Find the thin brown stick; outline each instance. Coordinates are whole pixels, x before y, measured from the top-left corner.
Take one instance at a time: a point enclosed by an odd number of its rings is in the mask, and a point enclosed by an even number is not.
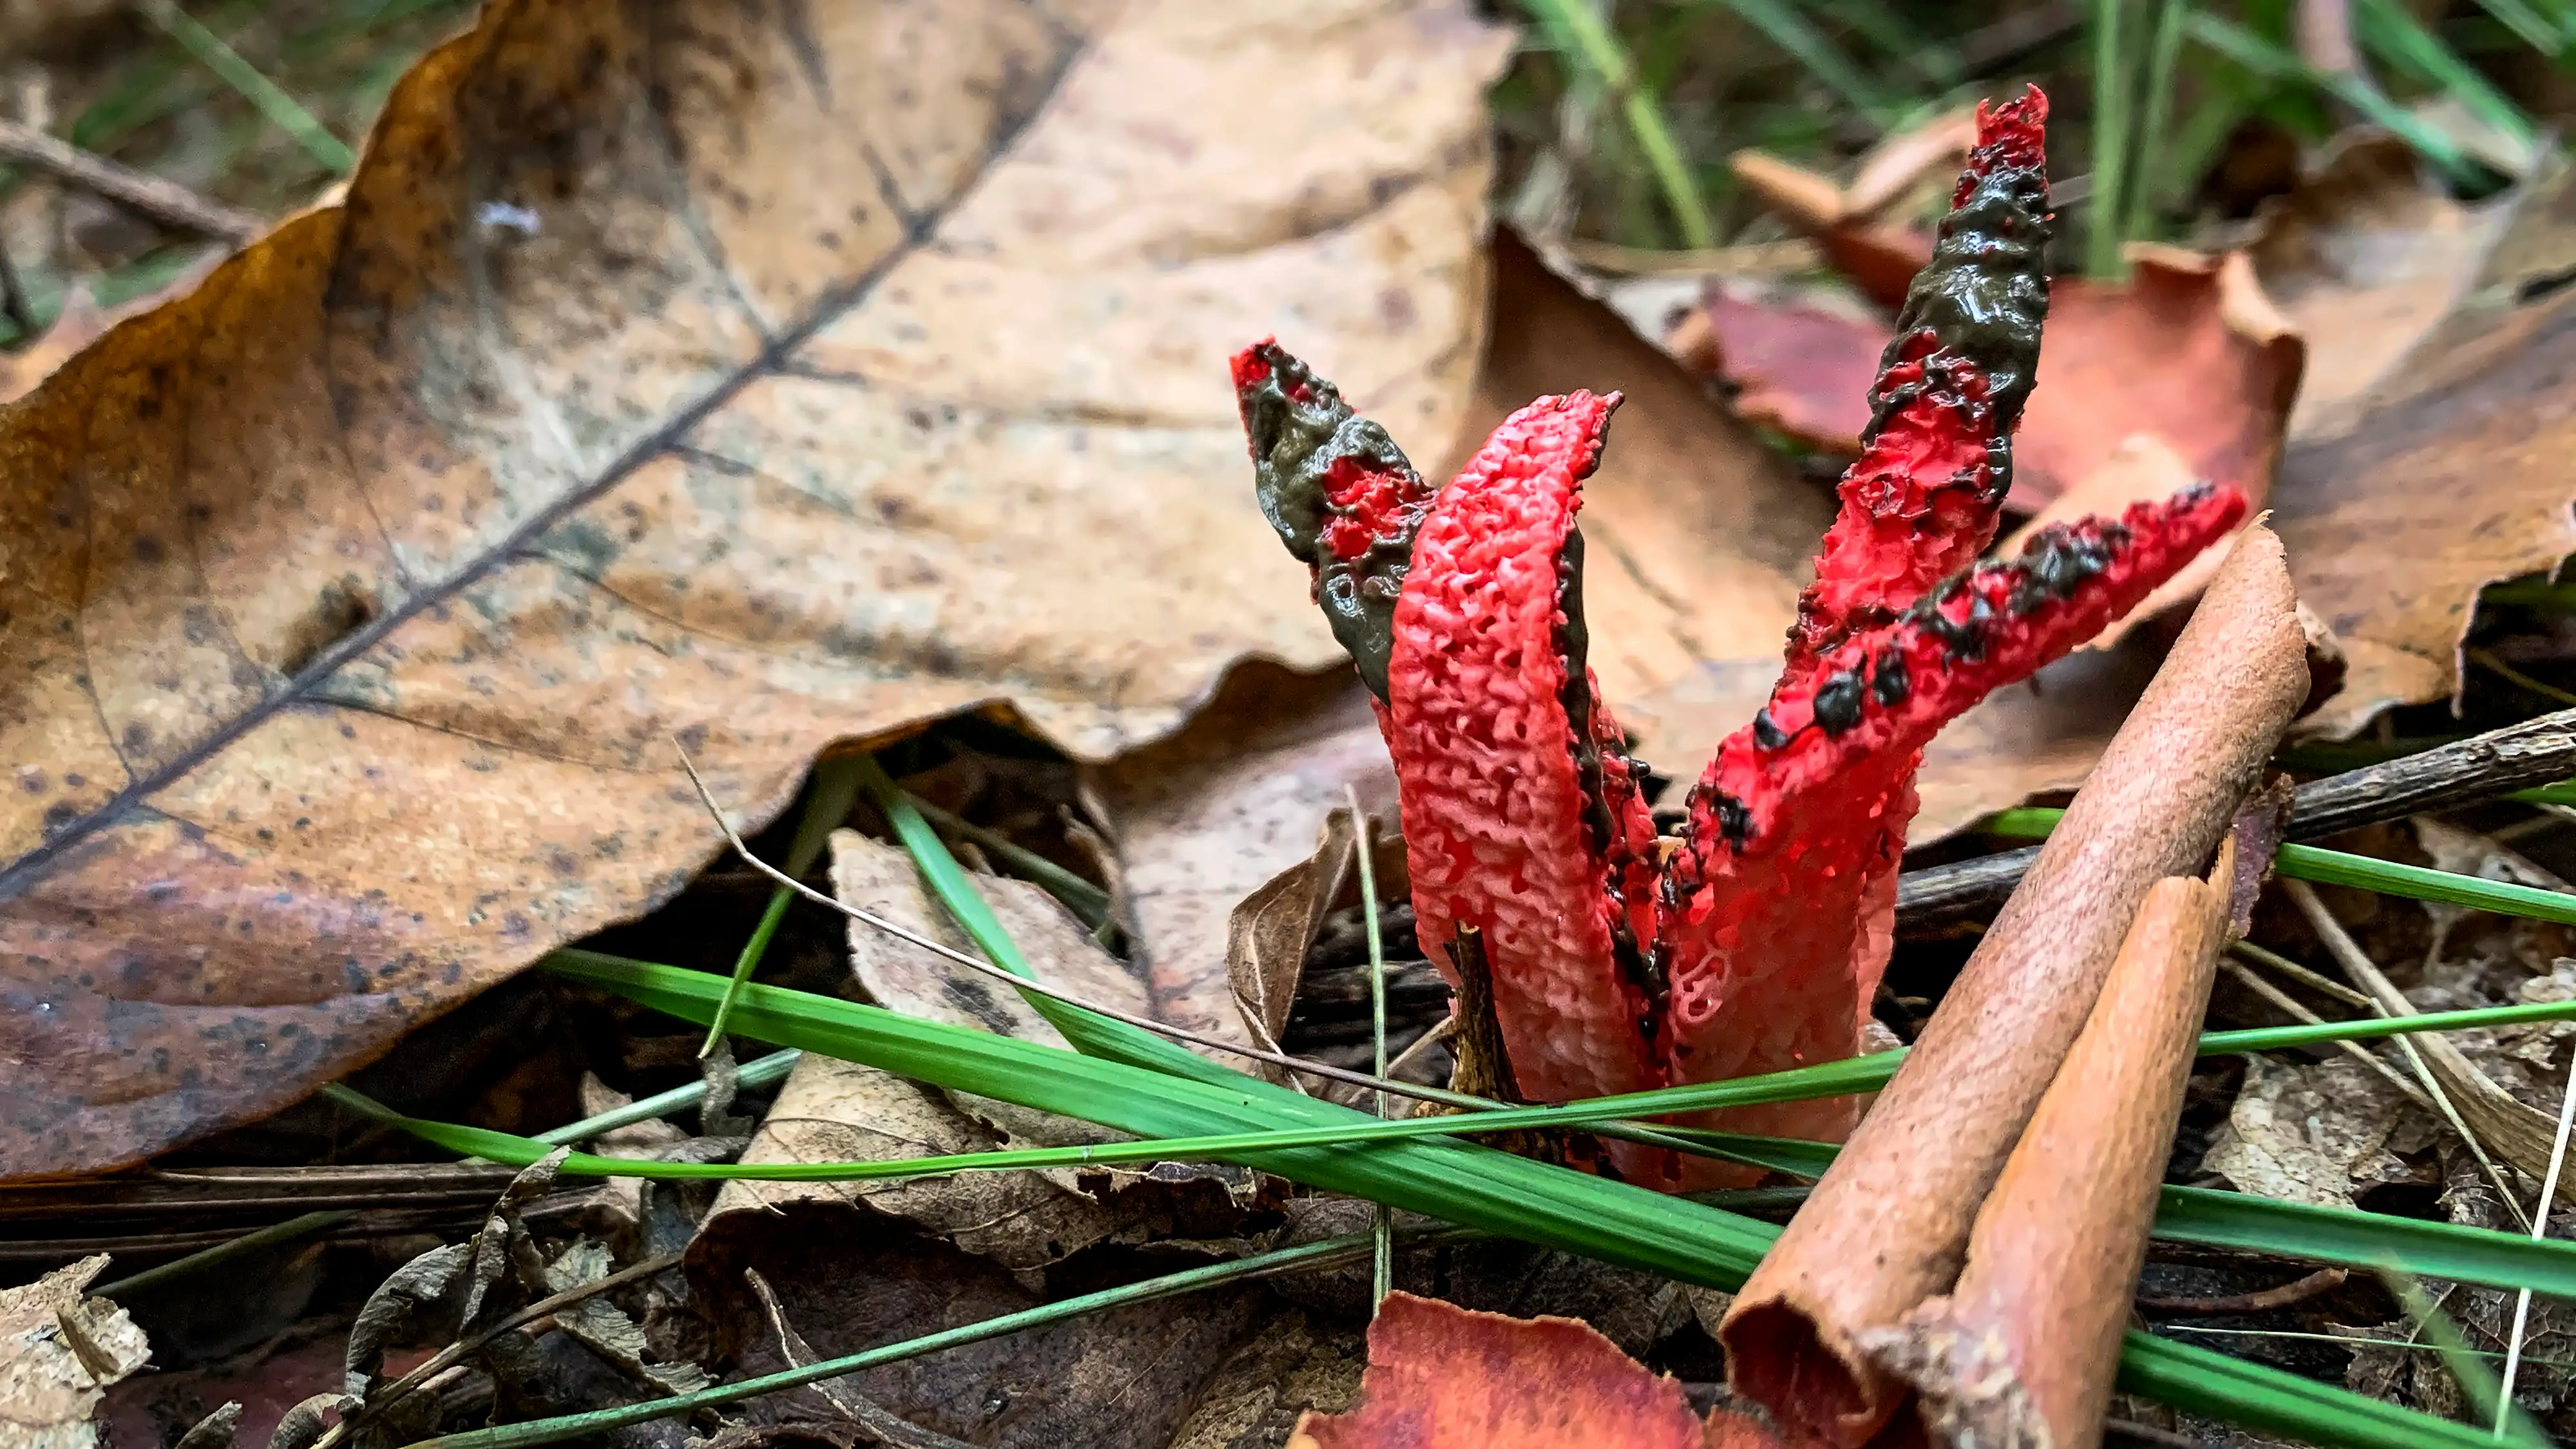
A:
[[[2545,1174],[2555,1138],[2555,1119],[2512,1096],[2440,1035],[2429,1035],[2419,1042],[2409,1034],[2395,1041],[2423,1081],[2441,1113],[2464,1142],[2497,1191],[2504,1207],[2527,1232],[2533,1220],[2485,1148],[2490,1142],[2505,1160],[2537,1180]],[[2284,888],[2333,956],[2384,1015],[2403,1016],[2418,1012],[2363,950],[2305,881],[2287,880]]]
[[[2277,1287],[2247,1293],[2205,1297],[2167,1297],[2139,1296],[2133,1301],[2140,1309],[2178,1315],[2212,1315],[2262,1312],[2299,1303],[2342,1286],[2349,1278],[2348,1268],[2324,1268]]]
[[[900,1449],[975,1449],[972,1445],[905,1419],[864,1396],[846,1389],[833,1380],[821,1380],[810,1386],[845,1418],[877,1440]],[[786,1319],[772,1287],[756,1269],[745,1268],[744,1276],[763,1305],[787,1368],[801,1368],[817,1360],[818,1355]]]
[[[266,218],[212,201],[182,185],[91,153],[20,123],[0,119],[0,158],[32,167],[176,229],[236,244],[247,242],[268,230]]]
[[[2239,962],[2230,961],[2223,968],[2275,1007],[2308,1024],[2323,1025],[2325,1020]],[[2416,1105],[2429,1112],[2438,1110],[2424,1090],[2356,1042],[2338,1039],[2334,1045],[2373,1070]]]
[[[2513,790],[2561,781],[2576,773],[2576,709],[2558,711],[2500,730],[2305,784],[2295,793],[2288,830],[2291,841],[2310,841],[2358,827],[2491,798]],[[2039,855],[2037,846],[1906,873],[1900,880],[1898,915],[1900,930],[1918,931],[1999,905]]]
[[[1722,1328],[1733,1386],[1790,1426],[1830,1445],[1858,1446],[1884,1427],[1903,1400],[1904,1387],[1860,1350],[1859,1333],[1889,1326],[1952,1282],[1963,1260],[1975,1214],[2088,1017],[2139,906],[2158,879],[2200,871],[2211,858],[2307,687],[2304,640],[2280,541],[2259,526],[2242,535],[2161,669],[1917,1042],[1846,1147],[1737,1298]]]
[[[2055,1449],[2091,1449],[2100,1442],[2116,1361],[2217,960],[2228,925],[2227,892],[2204,881],[2176,876],[2156,883],[2137,913],[2086,1023],[1978,1214],[1955,1292],[1927,1300],[1899,1325],[1862,1335],[1879,1362],[1913,1382],[1926,1430],[1937,1443],[2046,1444]],[[2222,848],[2216,880],[2232,874],[2231,851]]]

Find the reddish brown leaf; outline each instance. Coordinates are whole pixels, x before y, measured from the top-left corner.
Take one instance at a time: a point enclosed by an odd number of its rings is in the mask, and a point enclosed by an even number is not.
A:
[[[1748,298],[1726,283],[1711,284],[1699,308],[1682,316],[1665,344],[1686,366],[1723,377],[1734,390],[1733,405],[1739,416],[1819,449],[1847,454],[1857,451],[1859,434],[1868,421],[1868,396],[1889,331],[1885,322],[1792,299],[1770,301]]]
[[[1290,1449],[1723,1449],[1774,1449],[1781,1441],[1757,1421],[1721,1411],[1703,1425],[1674,1379],[1653,1374],[1592,1328],[1567,1318],[1517,1319],[1399,1292],[1387,1296],[1368,1334],[1369,1358],[1358,1407],[1339,1415],[1306,1414],[1289,1440]]]
[[[2237,487],[2259,506],[2271,483],[2289,410],[2298,393],[2306,346],[2264,296],[2243,254],[2215,258],[2164,248],[2134,248],[2132,277],[2123,285],[2061,279],[2054,287],[2038,382],[2016,450],[2015,496],[2028,508],[2077,489],[2108,463],[2125,441],[2142,435],[2157,439],[2199,479]],[[2095,499],[2089,512],[2117,506],[2113,499]]]
[[[2305,345],[2264,296],[2244,255],[2214,258],[2158,247],[2138,250],[2132,279],[2119,285],[2060,278],[2054,285],[2038,380],[2015,447],[2014,505],[2027,510],[2081,490],[2083,506],[2051,512],[2049,518],[2111,511],[2171,487],[2141,493],[2124,481],[2094,481],[2140,439],[2177,461],[2182,477],[2235,485],[2258,503],[2267,492],[2304,365]],[[1666,340],[1686,364],[1719,373],[1741,389],[1737,405],[1744,415],[1835,451],[1856,452],[1869,380],[1890,330],[1805,306],[1753,303],[1714,288],[1705,304]]]

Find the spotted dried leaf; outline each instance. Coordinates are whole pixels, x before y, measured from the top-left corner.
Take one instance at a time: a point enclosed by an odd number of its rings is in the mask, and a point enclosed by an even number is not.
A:
[[[1165,733],[1243,655],[1320,668],[1339,654],[1291,575],[1241,566],[1267,546],[1240,499],[1241,442],[1217,370],[1237,339],[1288,325],[1380,414],[1429,439],[1460,430],[1484,323],[1485,84],[1504,39],[1455,0],[1353,0],[1281,14],[1172,1],[1105,10],[1028,3],[628,6],[504,0],[396,83],[344,203],[295,217],[181,298],[108,334],[0,419],[0,748],[17,773],[0,834],[0,1058],[49,1062],[0,1090],[0,1175],[102,1169],[287,1103],[551,947],[666,900],[718,846],[670,756],[676,733],[749,821],[775,814],[820,746],[997,699],[1077,755],[1097,758]]]

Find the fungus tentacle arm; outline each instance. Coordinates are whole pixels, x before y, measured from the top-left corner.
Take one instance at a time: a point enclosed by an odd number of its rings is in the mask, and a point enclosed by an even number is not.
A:
[[[1880,364],[1861,453],[1839,483],[1839,511],[1818,552],[1816,582],[1803,592],[1788,651],[1788,672],[1801,676],[1842,639],[1885,623],[1937,582],[1971,563],[1994,537],[2011,476],[2011,438],[2034,380],[2049,294],[2045,266],[2050,214],[2042,138],[2047,102],[2034,87],[2002,107],[1979,105],[1979,136],[1936,237],[1932,260],[1914,280]]]
[[[1645,973],[1644,951],[1656,936],[1650,866],[1654,833],[1618,728],[1595,696],[1583,659],[1578,567],[1568,567],[1580,481],[1592,471],[1615,396],[1545,397],[1511,416],[1443,492],[1415,536],[1413,568],[1396,610],[1385,729],[1395,764],[1421,944],[1447,970],[1447,945],[1461,924],[1480,928],[1494,984],[1497,1017],[1520,1089],[1534,1101],[1641,1089],[1662,1079],[1650,1047],[1660,1003]]]
[[[1889,624],[1849,639],[1822,657],[1808,679],[1784,679],[1755,723],[1729,737],[1692,794],[1690,835],[1672,865],[1679,904],[1665,924],[1671,992],[1663,1044],[1673,1082],[1717,1080],[1847,1057],[1857,1049],[1860,1018],[1853,999],[1885,949],[1865,935],[1879,923],[1875,893],[1897,833],[1886,830],[1892,799],[1912,804],[1911,774],[1932,734],[1995,688],[2021,679],[2079,646],[2139,602],[2243,518],[2247,504],[2236,489],[2202,487],[2133,506],[2117,519],[2091,518],[2041,531],[2014,561],[1976,566],[1940,583]],[[1742,1130],[1830,1129],[1848,1108],[1789,1103],[1732,1117]]]

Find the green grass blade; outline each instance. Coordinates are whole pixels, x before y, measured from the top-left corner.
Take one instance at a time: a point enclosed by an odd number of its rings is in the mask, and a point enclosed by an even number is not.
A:
[[[2576,895],[2398,863],[2301,844],[2283,844],[2275,855],[2275,871],[2282,876],[2323,884],[2351,886],[2381,893],[2566,924],[2576,924]],[[2051,809],[2026,808],[2004,811],[1989,819],[1985,828],[1996,834],[2024,837],[2046,837],[2064,811]],[[2558,786],[2516,793],[2517,797],[2566,788]]]
[[[1587,0],[1522,0],[1523,5],[1574,65],[1589,73],[1605,94],[1616,100],[1628,129],[1655,178],[1686,247],[1695,250],[1714,247],[1717,235],[1698,184],[1666,125],[1655,98],[1643,86],[1626,51]]]
[[[2135,146],[2131,103],[2135,77],[2126,53],[2126,18],[2132,7],[2124,0],[2093,0],[2090,21],[2093,45],[2093,141],[2085,273],[2097,279],[2115,280],[2124,274],[2121,247],[2128,159]]]
[[[855,760],[846,758],[824,761],[816,770],[811,798],[794,836],[783,868],[788,875],[801,878],[810,870],[827,844],[830,832],[846,818],[855,802],[860,782]],[[785,886],[775,887],[763,914],[736,960],[727,994],[719,1004],[699,1053],[702,1058],[712,1055],[725,1033],[736,992],[758,967],[796,895]]]
[[[2474,1429],[2206,1349],[2178,1343],[2133,1330],[2124,1336],[2117,1388],[2260,1432],[2349,1449],[2492,1449],[2493,1442],[2482,1429]]]
[[[2169,137],[2176,67],[2182,38],[2183,0],[2158,0],[2144,83],[2145,113],[2134,167],[2127,183],[2128,191],[2120,231],[2123,241],[2145,239],[2153,224],[2158,182],[2163,175],[2161,153]]]
[[[926,883],[968,936],[993,964],[1021,978],[1036,980],[1035,971],[926,818],[872,757],[860,757],[856,762],[861,781],[920,870]],[[1250,1078],[1133,1025],[1112,1020],[1033,991],[1022,991],[1022,998],[1080,1052],[1222,1086]]]
[[[1781,0],[1701,0],[1727,10],[1769,40],[1873,124],[1883,128],[1893,124],[1902,107],[1798,12],[1797,8]]]
[[[293,138],[316,162],[334,175],[346,175],[354,168],[355,154],[301,105],[236,52],[219,37],[178,7],[174,0],[141,0],[140,9],[202,64],[242,94],[266,119]]]
[[[1334,1126],[1363,1135],[1405,1127],[1238,1073],[1227,1083],[1204,1082],[996,1035],[912,1019],[877,1008],[753,984],[737,1006],[742,1033],[870,1065],[940,1087],[974,1092],[1156,1139],[1221,1135]],[[1290,1179],[1591,1256],[1603,1255],[1686,1282],[1730,1288],[1749,1270],[1777,1231],[1768,1225],[1626,1185],[1452,1140],[1414,1135],[1363,1152],[1321,1145],[1244,1153],[1239,1160]],[[688,1020],[703,1020],[721,984],[714,976],[592,956],[568,959],[560,952],[548,966]]]
[[[1243,1160],[1280,1176],[1688,1283],[1737,1288],[1779,1231],[1773,1226],[1693,1202],[1464,1144],[1432,1140],[1391,1142],[1363,1152],[1317,1146],[1250,1155]],[[1363,1114],[1246,1077],[1227,1088],[997,1036],[911,1020],[877,1008],[754,985],[738,1007],[746,1034],[863,1063],[938,1086],[978,1093],[1148,1136],[1173,1137],[1374,1121]],[[2224,1356],[2132,1334],[2123,1350],[2123,1382],[2180,1407],[2305,1439],[2380,1449],[2483,1444],[2458,1426]],[[704,1020],[722,987],[709,975],[597,959],[565,960],[558,954],[551,967],[685,1019]]]
[[[977,843],[988,855],[1057,898],[1087,926],[1097,928],[1107,919],[1110,902],[1109,893],[1093,882],[993,830],[971,822],[907,793],[906,797],[922,815],[943,830]]]
[[[1138,1283],[1082,1295],[844,1356],[672,1397],[536,1421],[485,1428],[418,1441],[408,1449],[513,1449],[599,1435],[617,1428],[712,1408],[1116,1307],[1182,1294],[1255,1277],[1329,1266],[1367,1252],[1368,1238],[1355,1234],[1193,1269]]]
[[[2379,1276],[2416,1324],[2420,1335],[2438,1354],[2479,1421],[2493,1425],[2490,1441],[2549,1449],[2551,1441],[2529,1418],[2504,1400],[2500,1382],[2447,1313],[2424,1291],[2415,1276],[2390,1265],[2381,1269]]]
[[[2576,1242],[2534,1239],[2493,1230],[2316,1205],[2292,1203],[2243,1193],[2169,1185],[2162,1188],[2151,1234],[2160,1239],[2375,1270],[2392,1262],[2417,1275],[2511,1290],[2523,1288],[2576,1301]],[[1819,1177],[1840,1150],[1831,1144],[1677,1128],[1668,1130],[1747,1162],[1802,1177]]]
[[[2370,85],[2349,76],[2317,71],[2294,53],[2205,10],[2193,8],[2183,22],[2188,38],[2267,79],[2305,84],[2325,90],[2372,122],[2403,140],[2455,183],[2477,184],[2485,180],[2478,167],[2456,145]]]
[[[1308,1123],[1283,1123],[1236,1097],[1225,1134],[1207,1132],[1208,1118],[1183,1105],[1130,1100],[1207,1089],[1062,1051],[847,1003],[754,985],[743,1004],[747,1024],[758,1010],[764,1035],[912,1076],[915,1065],[934,1064],[938,1074],[923,1079],[1164,1138],[1240,1137],[1279,1127],[1303,1127],[1295,1141],[1345,1143],[1488,1126],[1488,1116],[1385,1122],[1288,1093],[1286,1099],[1317,1109]],[[2422,1275],[2576,1297],[2576,1244],[2197,1189],[2167,1188],[2159,1209],[2158,1234],[2178,1240],[2372,1267],[2390,1256]],[[716,987],[709,975],[610,960],[554,968],[683,1017],[704,1013]],[[1638,1190],[1492,1152],[1474,1152],[1472,1171],[1491,1166],[1550,1185],[1546,1204],[1606,1189],[1622,1216],[1643,1211]],[[1820,1173],[1836,1149],[1820,1144],[1667,1128],[1697,1142],[1727,1146],[1745,1158],[1801,1175]],[[536,1144],[476,1129],[430,1124],[448,1149],[503,1161],[542,1155]],[[1515,1236],[1530,1236],[1526,1224],[1506,1211],[1501,1220],[1461,1218],[1433,1184],[1417,1184],[1396,1204]],[[566,1171],[722,1177],[721,1166],[573,1158]],[[1586,1104],[1493,1114],[1499,1127],[1564,1122]],[[1284,1174],[1297,1178],[1317,1155],[1343,1169],[1389,1150],[1331,1152],[1298,1158]],[[1768,1235],[1767,1224],[1732,1220],[1719,1265],[1732,1272],[1742,1233]],[[1233,1142],[1227,1157],[1280,1172],[1285,1153],[1244,1151]],[[1094,1147],[1093,1153],[1173,1154],[1180,1141]],[[979,1156],[989,1165],[1024,1165],[1030,1152],[1080,1149],[1035,1149]],[[830,1176],[828,1164],[781,1164],[777,1176]],[[894,1176],[925,1163],[850,1165],[870,1175]],[[1614,1249],[1610,1261],[1629,1261],[1630,1243]],[[1442,1172],[1463,1170],[1457,1158],[1440,1158]],[[1648,1205],[1676,1201],[1642,1192]]]
[[[1642,1118],[1873,1092],[1885,1086],[1906,1053],[1901,1049],[1729,1081],[1657,1089],[1550,1106],[1509,1108],[1476,1114],[1473,1128],[1450,1125],[1449,1118],[1396,1119],[1334,1141],[1478,1131],[1524,1130],[1597,1125],[1623,1118]],[[2525,1003],[2418,1015],[2208,1032],[2196,1047],[2201,1056],[2300,1048],[2418,1033],[2489,1028],[2576,1018],[2576,1001]],[[552,953],[543,964],[566,975],[608,984],[640,978],[676,983],[672,989],[694,993],[706,974],[577,949]],[[920,1022],[970,1043],[984,1039],[984,1033]],[[781,1001],[825,1001],[831,999],[780,991]]]
[[[2352,9],[2356,38],[2368,51],[2448,95],[2473,117],[2496,132],[2518,155],[2531,156],[2539,142],[2532,120],[2477,71],[2420,24],[2398,0],[2357,0]]]

